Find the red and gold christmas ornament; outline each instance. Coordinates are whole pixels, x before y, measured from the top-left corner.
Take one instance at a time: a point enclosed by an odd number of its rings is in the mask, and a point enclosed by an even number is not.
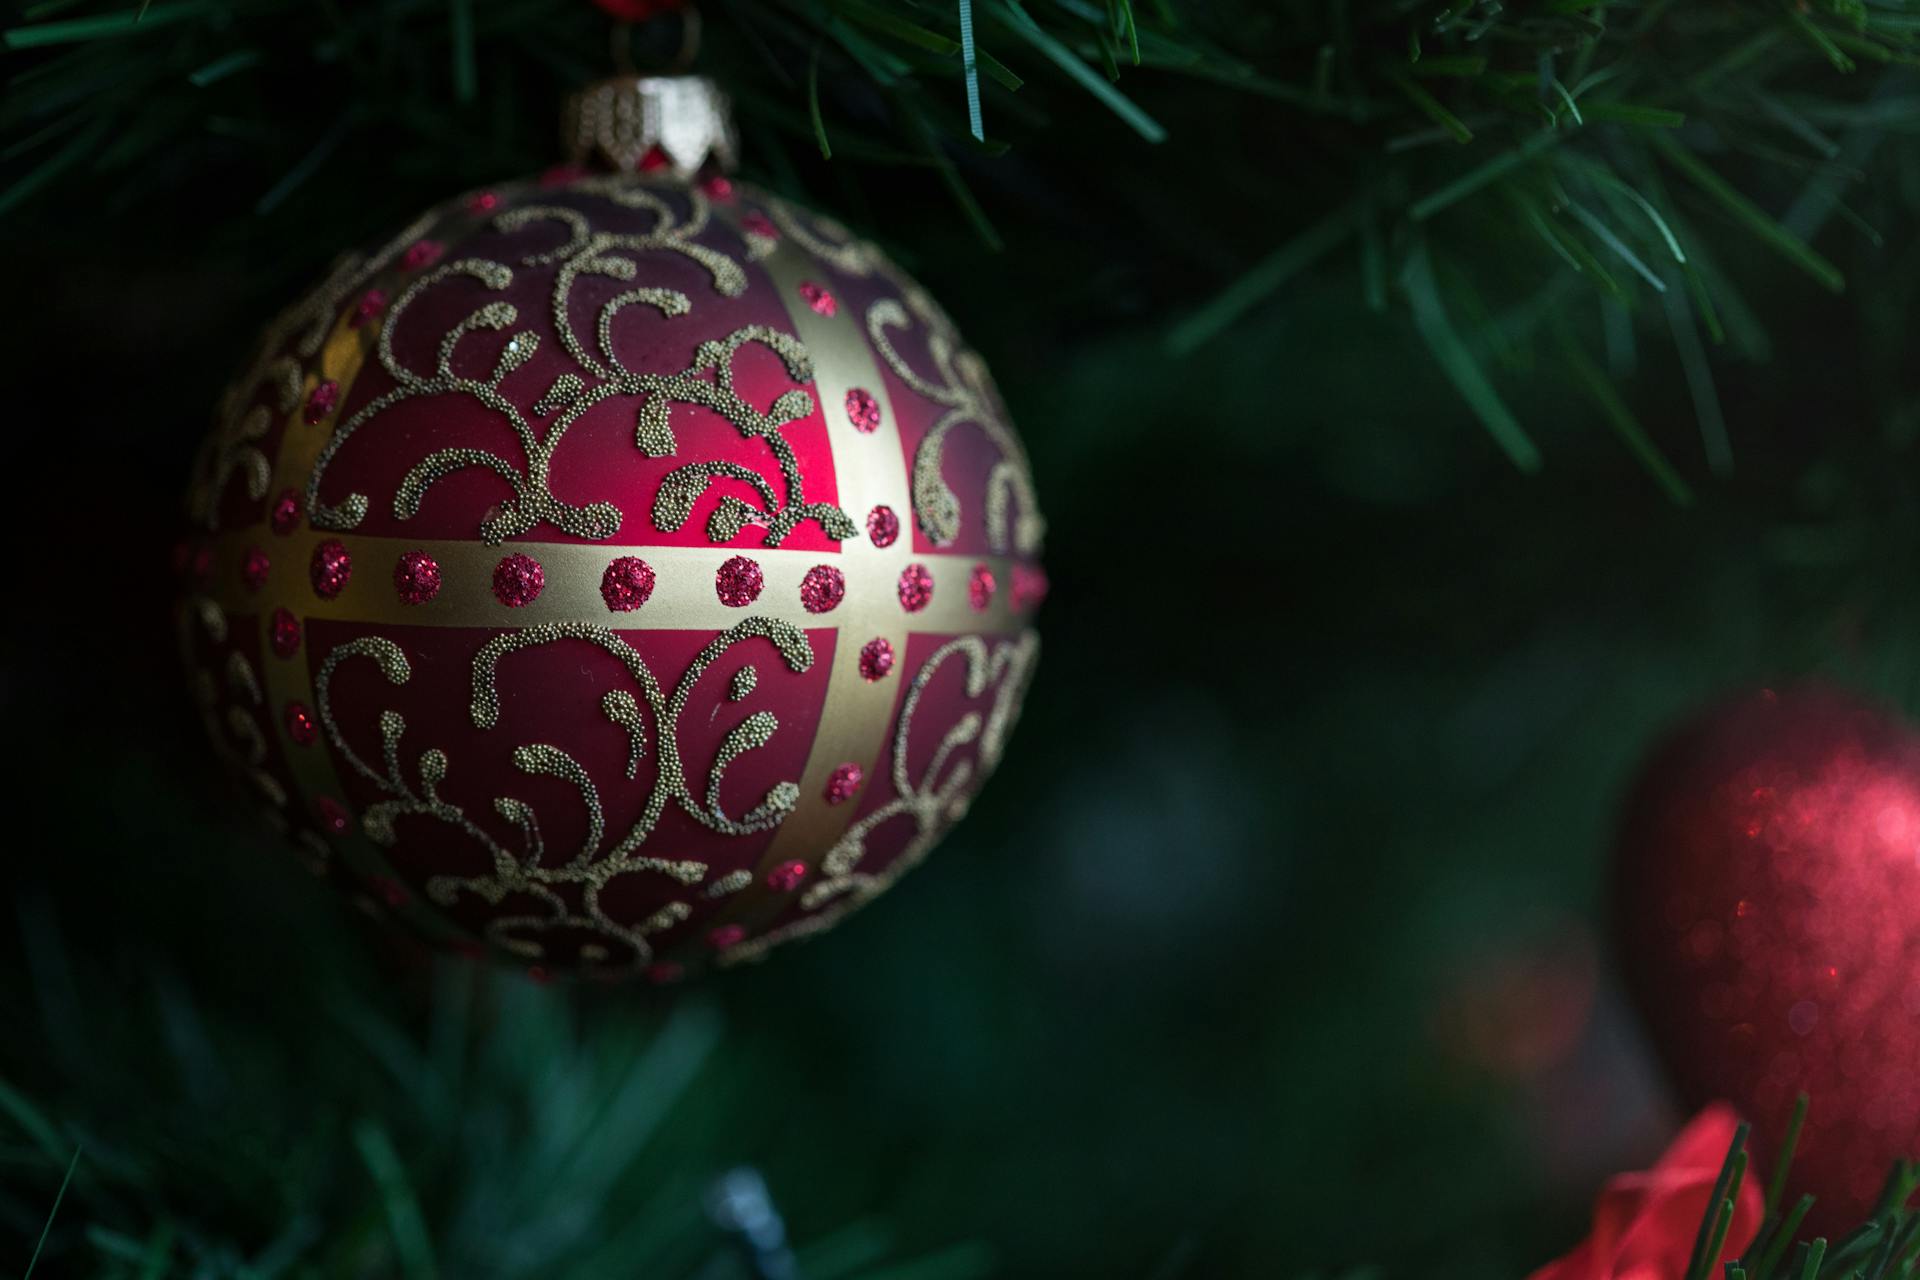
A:
[[[371,255],[350,258],[266,333],[254,363],[228,394],[195,469],[181,634],[214,741],[318,866],[457,945],[495,948],[530,966],[674,978],[704,965],[754,959],[779,942],[825,929],[922,859],[998,764],[1036,659],[1042,525],[1024,453],[983,365],[921,288],[835,223],[696,167],[714,152],[640,111],[628,125],[664,131],[672,163],[596,175],[576,167],[460,197],[431,211]]]

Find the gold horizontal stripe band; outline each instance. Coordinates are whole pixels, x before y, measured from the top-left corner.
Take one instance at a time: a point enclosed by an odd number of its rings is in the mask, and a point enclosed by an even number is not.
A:
[[[938,634],[1019,632],[1026,622],[1010,608],[1012,558],[933,554],[883,561],[811,551],[702,547],[646,547],[520,542],[491,546],[480,542],[339,535],[353,562],[347,586],[333,599],[321,598],[311,585],[310,566],[316,548],[335,536],[307,530],[283,537],[257,531],[223,536],[217,541],[210,596],[229,612],[266,612],[282,604],[301,617],[409,625],[498,628],[577,620],[624,630],[719,630],[755,614],[779,617],[804,627],[832,627],[897,614],[902,630]],[[655,585],[647,604],[628,612],[610,611],[600,594],[602,576],[612,560],[637,555],[655,571]],[[492,590],[493,572],[503,557],[524,554],[541,564],[546,582],[536,600],[515,608],[500,602]],[[401,601],[392,576],[401,555],[418,550],[433,558],[442,572],[439,592],[428,602],[410,605]],[[743,554],[761,567],[765,585],[754,603],[734,608],[719,601],[714,580],[723,562]],[[818,564],[842,570],[847,594],[838,608],[812,615],[801,605],[800,588],[806,572]],[[898,571],[907,564],[922,564],[933,577],[933,597],[923,610],[909,614],[898,602]],[[248,590],[242,579],[242,563],[253,546],[265,550],[271,568],[259,591]],[[987,609],[973,610],[969,590],[973,568],[985,563],[997,583]]]

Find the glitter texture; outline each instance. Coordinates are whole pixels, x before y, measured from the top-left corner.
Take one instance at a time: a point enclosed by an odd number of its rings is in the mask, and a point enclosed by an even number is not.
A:
[[[881,411],[879,401],[871,392],[856,386],[848,391],[845,400],[845,407],[851,426],[863,433],[871,433],[877,430],[881,423]]]
[[[970,571],[968,585],[969,604],[977,612],[987,610],[991,603],[996,587],[996,580],[989,566],[983,563],[976,563]]]
[[[393,575],[396,592],[402,603],[410,605],[423,604],[433,599],[439,592],[442,580],[440,566],[432,557],[422,550],[413,550],[404,553],[397,559]]]
[[[309,425],[317,424],[326,418],[337,406],[339,395],[339,383],[328,378],[317,383],[308,396],[303,413],[303,421]]]
[[[495,567],[492,577],[492,593],[502,604],[511,607],[524,607],[538,597],[545,585],[544,569],[536,560],[524,554],[516,553],[502,558]]]
[[[380,314],[388,301],[387,296],[383,291],[376,288],[367,290],[358,301],[349,320],[349,327],[358,329]]]
[[[734,198],[735,191],[732,182],[723,175],[715,174],[703,179],[700,185],[702,192],[713,200],[724,203],[729,202]]]
[[[300,508],[298,496],[293,489],[287,489],[282,492],[275,502],[270,517],[270,525],[275,534],[283,536],[289,535],[297,529],[300,523]]]
[[[337,539],[329,539],[315,547],[310,564],[310,579],[314,592],[324,599],[335,599],[346,588],[352,574],[352,559],[345,545]]]
[[[289,738],[299,746],[311,746],[318,738],[318,727],[308,707],[300,702],[294,701],[287,704],[284,720]]]
[[[931,602],[934,587],[932,575],[923,564],[914,563],[908,565],[900,574],[897,587],[898,597],[902,608],[911,613],[923,610]]]
[[[844,600],[846,590],[844,574],[837,567],[822,564],[812,567],[805,575],[800,587],[800,600],[807,612],[815,614],[830,612]]]
[[[883,637],[876,637],[865,644],[859,652],[858,667],[861,677],[870,682],[877,681],[887,675],[894,663],[894,651],[890,642]]]
[[[500,201],[498,195],[491,191],[483,191],[475,194],[468,200],[467,205],[469,211],[478,214],[485,214],[491,212],[498,207]]]
[[[824,797],[829,804],[838,805],[850,800],[859,790],[864,776],[860,766],[850,761],[834,767],[824,791]]]
[[[725,561],[716,572],[716,593],[721,603],[731,607],[744,607],[753,603],[758,597],[764,585],[764,576],[758,563],[746,556],[734,556]]]
[[[813,312],[824,317],[832,317],[837,314],[838,304],[832,293],[816,282],[809,280],[800,283],[797,287],[799,294]]]
[[[898,538],[900,531],[900,523],[897,515],[891,507],[883,504],[874,506],[865,520],[869,538],[874,546],[883,548],[892,545]]]
[[[301,641],[301,626],[294,614],[284,607],[276,607],[270,618],[270,646],[275,655],[283,659],[292,657],[299,649]]]
[[[656,582],[655,572],[645,561],[633,556],[623,556],[612,561],[604,571],[600,587],[600,594],[608,609],[614,612],[630,612],[639,608],[650,598]]]
[[[800,884],[807,872],[807,864],[801,861],[794,860],[782,863],[769,871],[764,879],[767,887],[775,892],[783,893],[790,892]]]
[[[737,923],[730,923],[715,927],[707,935],[707,944],[715,950],[722,950],[736,945],[745,939],[747,931],[744,926]]]
[[[410,271],[419,270],[437,261],[443,254],[444,248],[439,242],[429,239],[423,239],[409,246],[401,258],[402,268]]]
[[[257,592],[265,586],[271,570],[271,560],[263,548],[255,546],[249,548],[243,558],[241,568],[241,580],[248,592]]]
[[[741,219],[742,229],[749,234],[767,239],[778,239],[780,234],[775,224],[762,212],[755,210],[747,213]]]
[[[1647,764],[1625,808],[1616,864],[1617,949],[1656,1046],[1685,1099],[1725,1098],[1755,1124],[1755,1138],[1776,1150],[1798,1094],[1805,1090],[1811,1103],[1787,1194],[1819,1193],[1808,1233],[1856,1223],[1870,1211],[1891,1162],[1920,1148],[1920,881],[1920,735],[1873,707],[1831,689],[1811,687],[1774,694],[1764,691],[1709,709],[1670,737]]]

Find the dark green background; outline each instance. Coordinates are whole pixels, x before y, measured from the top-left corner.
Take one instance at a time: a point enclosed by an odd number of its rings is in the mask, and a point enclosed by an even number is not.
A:
[[[809,157],[803,99],[763,77],[748,82],[800,123],[749,132],[757,171],[885,241],[940,298],[993,368],[1029,446],[1050,529],[1041,670],[999,776],[930,864],[830,936],[671,998],[439,973],[327,897],[240,815],[201,745],[171,650],[167,561],[186,464],[222,382],[267,311],[344,245],[461,186],[542,164],[545,127],[523,73],[514,115],[447,112],[485,144],[390,148],[380,118],[358,120],[285,209],[248,213],[329,108],[324,82],[263,86],[260,112],[297,135],[268,156],[152,157],[140,184],[91,180],[15,213],[1,245],[10,381],[3,697],[12,914],[0,934],[0,1272],[24,1265],[74,1141],[89,1149],[53,1232],[48,1275],[112,1269],[100,1232],[145,1246],[161,1226],[210,1273],[292,1238],[319,1275],[394,1274],[391,1186],[377,1186],[355,1123],[376,1123],[400,1156],[442,1275],[742,1275],[744,1262],[698,1219],[708,1180],[741,1162],[762,1170],[815,1275],[932,1258],[912,1275],[1288,1276],[1378,1263],[1388,1275],[1513,1277],[1574,1241],[1599,1177],[1651,1155],[1674,1116],[1610,976],[1602,911],[1614,804],[1640,752],[1671,719],[1723,689],[1820,671],[1899,703],[1915,702],[1913,438],[1920,415],[1906,325],[1917,271],[1911,202],[1897,182],[1867,185],[1882,250],[1836,223],[1819,244],[1870,291],[1833,298],[1709,221],[1774,342],[1769,362],[1714,357],[1736,469],[1710,477],[1671,351],[1646,340],[1620,391],[1700,495],[1690,510],[1671,505],[1550,361],[1519,350],[1494,366],[1547,464],[1522,477],[1492,447],[1398,311],[1368,312],[1354,262],[1336,254],[1189,358],[1167,353],[1166,329],[1299,227],[1285,192],[1316,173],[1311,149],[1274,153],[1285,118],[1194,82],[1141,76],[1128,86],[1174,133],[1155,149],[1060,90],[1039,102],[1071,123],[1001,120],[1021,145],[964,167],[1006,247],[990,253],[928,172]],[[1490,253],[1487,273],[1520,294],[1549,274],[1535,247]],[[1597,332],[1598,303],[1576,291],[1559,310]],[[841,85],[835,120],[861,128],[860,94]],[[481,88],[522,65],[501,49]]]

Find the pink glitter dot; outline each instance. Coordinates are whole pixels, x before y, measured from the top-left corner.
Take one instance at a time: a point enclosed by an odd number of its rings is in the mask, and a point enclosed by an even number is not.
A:
[[[716,593],[721,602],[730,607],[743,607],[755,602],[764,585],[764,577],[761,569],[755,561],[745,556],[732,556],[716,570]]]
[[[890,642],[883,637],[876,637],[865,644],[859,652],[858,669],[862,678],[870,682],[877,681],[887,675],[894,663],[894,651]]]
[[[271,616],[270,625],[270,644],[273,652],[280,658],[290,658],[298,651],[301,641],[301,628],[298,620],[292,612],[284,607],[277,607]]]
[[[393,578],[396,591],[402,603],[410,605],[422,604],[432,600],[440,590],[442,579],[440,567],[432,557],[422,550],[414,550],[402,554],[396,562]]]
[[[837,805],[846,802],[856,794],[863,780],[863,772],[858,764],[847,762],[839,765],[833,770],[825,789],[824,796],[829,804]]]
[[[806,875],[807,867],[805,863],[797,860],[783,863],[770,870],[765,877],[766,885],[775,892],[789,892],[798,886]]]
[[[841,569],[825,564],[812,567],[805,575],[800,587],[800,599],[807,612],[817,614],[831,611],[841,603],[845,596],[845,579]]]
[[[901,606],[908,612],[918,612],[924,609],[932,598],[934,587],[932,575],[922,564],[914,563],[907,566],[900,574],[897,590]]]
[[[586,167],[576,164],[561,164],[549,168],[540,175],[539,185],[544,188],[551,188],[568,186],[584,178],[587,174]]]
[[[996,579],[989,566],[984,563],[976,563],[970,573],[968,587],[970,605],[976,611],[985,611],[991,603],[996,587]]]
[[[329,379],[320,381],[311,391],[307,400],[303,414],[304,421],[310,425],[318,424],[332,412],[338,403],[339,386],[336,381]]]
[[[655,572],[646,562],[636,557],[624,556],[613,560],[604,571],[600,591],[607,608],[614,612],[629,612],[640,608],[650,598],[656,582]]]
[[[469,199],[467,207],[472,213],[483,214],[493,211],[500,202],[498,195],[491,191],[483,191],[475,194]]]
[[[734,187],[730,180],[723,175],[715,174],[702,179],[701,190],[711,199],[721,202],[730,202],[734,196]]]
[[[278,535],[289,535],[297,529],[300,520],[299,498],[293,489],[286,489],[276,500],[271,513],[270,522],[273,532]]]
[[[881,423],[881,409],[877,398],[864,388],[855,387],[848,391],[845,400],[845,407],[850,422],[859,432],[870,433],[876,431]]]
[[[196,579],[205,580],[210,576],[212,569],[212,552],[211,547],[203,545],[193,551],[191,563],[192,574]]]
[[[350,817],[346,809],[337,801],[330,796],[322,795],[315,800],[315,808],[323,828],[334,835],[343,834],[349,829]]]
[[[1012,571],[1011,602],[1015,611],[1024,612],[1037,607],[1045,598],[1050,587],[1044,569],[1037,565],[1015,564]]]
[[[405,906],[411,899],[410,893],[399,881],[389,876],[377,875],[369,876],[369,885],[390,908],[399,908]]]
[[[438,242],[430,239],[422,239],[409,246],[402,256],[401,263],[404,270],[418,270],[427,266],[438,260],[444,251],[444,246]]]
[[[288,735],[295,744],[302,746],[310,746],[318,737],[318,728],[308,708],[298,701],[288,703],[285,712],[285,722]]]
[[[767,239],[778,239],[780,234],[775,224],[761,211],[755,210],[747,213],[741,219],[741,225],[744,231],[751,235]]]
[[[351,556],[342,542],[329,538],[314,549],[310,565],[310,578],[313,589],[323,599],[335,599],[347,587],[352,571]]]
[[[824,317],[831,317],[837,314],[837,302],[832,293],[815,281],[802,281],[798,286],[798,292],[812,311]]]
[[[900,522],[897,515],[889,506],[883,504],[873,507],[866,519],[866,526],[870,540],[877,547],[886,547],[892,545],[898,538],[900,531]]]
[[[707,935],[707,942],[714,950],[722,950],[738,944],[746,937],[746,928],[736,922],[715,927]]]
[[[536,560],[523,554],[515,553],[505,557],[497,564],[492,577],[492,587],[495,597],[504,605],[515,608],[525,606],[538,597],[544,586],[544,570]]]
[[[271,561],[264,549],[257,546],[248,549],[243,559],[241,570],[242,581],[248,592],[257,592],[265,586],[271,569]]]
[[[367,290],[358,301],[353,314],[349,320],[349,327],[357,329],[363,326],[379,314],[386,307],[387,297],[383,291],[376,288]]]
[[[666,985],[680,981],[684,975],[684,969],[682,965],[672,962],[659,962],[649,966],[645,972],[646,980],[655,985]]]

